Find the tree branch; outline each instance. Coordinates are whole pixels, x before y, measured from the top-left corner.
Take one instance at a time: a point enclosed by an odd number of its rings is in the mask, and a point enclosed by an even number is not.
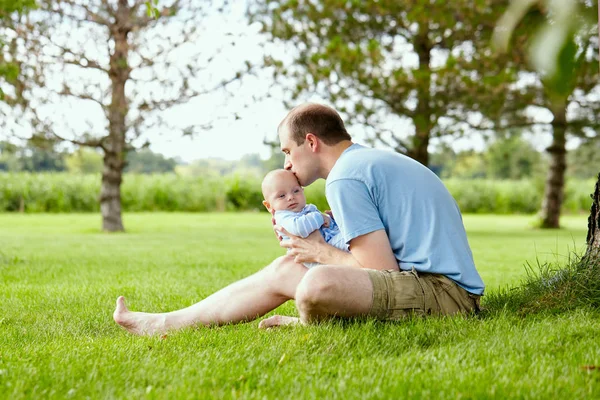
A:
[[[375,133],[375,139],[379,141],[388,147],[394,149],[395,152],[406,154],[410,148],[406,142],[394,135],[393,131],[389,129],[385,129],[381,132]],[[393,138],[397,145],[393,145],[388,141],[382,137],[382,134],[387,132],[390,133],[391,137]]]
[[[139,116],[129,124],[133,128],[134,135],[127,138],[127,146],[131,148],[135,148],[132,143],[139,138],[150,128],[154,126],[161,126],[163,132],[172,132],[181,131],[183,136],[193,136],[197,130],[206,130],[212,128],[214,124],[214,119],[210,122],[188,126],[184,128],[170,124],[160,115],[156,115],[154,120],[151,121],[147,118],[143,116]],[[223,116],[215,118],[218,119],[225,119]]]
[[[108,19],[93,11],[91,9],[88,5],[76,3],[72,0],[62,0],[58,2],[43,3],[39,8],[52,14],[58,15],[63,18],[67,18],[79,22],[87,22],[96,24],[104,27],[108,27],[112,24]],[[76,12],[78,8],[86,14],[86,19],[83,19],[79,16],[65,11],[61,6],[62,4],[66,4],[73,8]]]
[[[183,104],[196,97],[211,93],[221,88],[223,88],[242,77],[242,72],[237,72],[234,77],[221,82],[217,85],[210,89],[202,90],[200,91],[187,88],[181,88],[179,96],[169,99],[150,101],[143,101],[138,108],[141,112],[148,111],[152,111],[157,109],[164,110],[179,104]]]
[[[106,152],[108,151],[104,143],[105,137],[97,139],[91,139],[82,140],[65,138],[58,134],[53,130],[49,124],[43,122],[43,121],[39,116],[37,110],[31,108],[30,112],[34,115],[33,125],[36,126],[39,124],[43,125],[43,129],[41,131],[44,133],[48,133],[55,138],[59,140],[69,142],[76,145],[80,146],[93,147],[100,148]]]
[[[50,39],[53,46],[57,47],[61,52],[60,56],[62,57],[64,63],[73,65],[78,66],[82,68],[89,69],[94,69],[108,74],[109,70],[105,68],[96,61],[88,59],[85,55],[76,53],[69,49],[55,42]],[[73,56],[73,60],[63,59],[68,55]]]
[[[79,66],[79,67],[87,69],[93,69],[108,73],[108,70],[104,68],[94,61],[91,61],[84,57],[82,57],[79,61],[77,60],[65,60],[64,62],[67,64]],[[81,63],[84,59],[86,62],[86,64]],[[71,53],[71,54],[75,55],[76,54]]]
[[[69,142],[76,145],[81,146],[100,148],[106,152],[108,151],[106,146],[104,144],[104,138],[98,139],[90,139],[83,141],[74,139],[70,139],[62,137],[52,130],[49,130],[50,134],[62,141]]]
[[[59,92],[51,91],[59,95],[74,97],[83,100],[88,100],[93,102],[99,105],[107,118],[108,118],[108,107],[99,100],[95,98],[90,94],[83,94],[73,93],[70,87],[63,83],[63,89]]]
[[[463,124],[467,125],[471,129],[477,131],[492,131],[490,130],[500,131],[517,128],[522,128],[541,125],[549,125],[549,123],[529,121],[521,121],[513,122],[506,124],[498,124],[491,122],[491,126],[486,126],[479,124],[474,124],[465,118],[460,118],[456,116],[450,115],[446,115],[443,117],[451,120],[457,124]]]
[[[182,0],[176,0],[172,5],[168,7],[164,7],[159,11],[160,15],[156,19],[151,13],[150,17],[146,12],[138,12],[142,5],[143,5],[149,2],[146,0],[137,0],[131,8],[131,13],[134,26],[136,26],[140,28],[144,28],[148,26],[153,23],[164,23],[166,19],[176,16],[181,6]]]

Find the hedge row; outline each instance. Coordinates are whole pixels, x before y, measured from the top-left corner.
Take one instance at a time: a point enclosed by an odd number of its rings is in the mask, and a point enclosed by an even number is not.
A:
[[[125,174],[122,187],[122,206],[125,211],[184,211],[195,212],[218,211],[263,210],[259,179],[230,176],[221,179],[213,178],[182,177],[173,174],[153,175]],[[0,175],[0,212],[22,211],[27,212],[95,212],[99,210],[100,175],[76,175],[64,173],[52,174],[5,173]],[[455,198],[463,213],[535,213],[541,203],[544,185],[542,181],[503,181],[450,179],[444,182]],[[590,194],[594,186],[594,180],[567,182],[564,205],[564,212],[588,212],[591,204]],[[306,189],[308,201],[323,209],[328,209],[324,193],[324,183],[320,181]]]

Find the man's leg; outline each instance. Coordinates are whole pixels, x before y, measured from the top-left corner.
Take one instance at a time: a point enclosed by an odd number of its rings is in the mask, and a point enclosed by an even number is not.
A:
[[[318,266],[307,271],[299,284],[295,295],[296,303],[300,316],[299,320],[281,316],[274,316],[261,321],[260,327],[265,328],[301,322],[308,323],[319,321],[333,316],[346,317],[351,317],[367,315],[371,309],[373,298],[373,286],[368,274],[367,270],[353,267],[339,266]]]
[[[126,308],[123,297],[117,298],[117,306],[113,316],[116,322],[131,333],[141,335],[151,335],[164,333],[169,330],[198,325],[216,325],[253,320],[274,309],[288,300],[294,298],[298,284],[308,270],[301,264],[295,263],[292,257],[284,256],[275,260],[271,264],[255,274],[234,283],[220,290],[203,300],[187,308],[167,313],[153,314],[148,313],[132,312]]]
[[[364,316],[369,315],[379,319],[398,320],[414,315],[442,315],[467,314],[479,311],[479,296],[470,294],[448,278],[442,275],[421,273],[414,271],[379,271],[340,266],[319,266],[308,271],[298,286],[295,297],[300,319],[291,317],[275,316],[262,320],[259,327],[265,328],[296,323],[310,323],[336,316],[343,317]]]

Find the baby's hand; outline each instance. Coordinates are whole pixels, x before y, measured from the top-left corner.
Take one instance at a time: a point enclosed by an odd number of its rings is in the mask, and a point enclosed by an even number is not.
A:
[[[329,228],[331,224],[331,218],[328,214],[322,213],[324,221],[323,227],[324,226],[325,228]]]

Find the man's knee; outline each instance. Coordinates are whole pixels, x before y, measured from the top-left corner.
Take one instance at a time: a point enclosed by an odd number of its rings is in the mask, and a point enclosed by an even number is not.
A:
[[[264,271],[266,274],[267,279],[269,284],[273,285],[278,286],[283,282],[287,280],[292,274],[296,273],[298,268],[301,267],[295,262],[293,257],[287,255],[279,257],[266,267]]]
[[[331,297],[335,289],[335,283],[328,272],[326,267],[316,267],[307,271],[307,272],[298,286],[296,293],[296,305],[300,311],[308,312],[313,309],[317,308],[321,305],[325,304]]]

